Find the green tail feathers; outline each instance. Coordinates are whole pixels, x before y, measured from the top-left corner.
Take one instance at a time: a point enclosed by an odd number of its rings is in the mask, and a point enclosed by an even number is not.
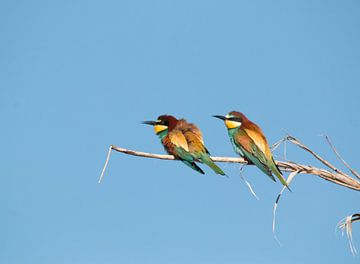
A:
[[[226,175],[221,169],[221,168],[216,165],[207,154],[203,154],[205,155],[202,155],[201,160],[204,164],[208,165],[215,173],[222,175]]]
[[[211,159],[209,155],[206,153],[198,153],[200,152],[194,153],[190,153],[183,151],[179,147],[178,152],[179,156],[181,157],[181,161],[187,165],[188,166],[202,174],[204,174],[204,171],[194,162],[197,161],[203,163],[207,165],[216,173],[222,175],[226,175]]]
[[[271,167],[272,172],[273,172],[283,185],[287,187],[289,190],[290,192],[291,190],[288,185],[281,172],[277,165],[276,165],[274,160],[272,158],[272,163],[273,163]]]
[[[196,162],[190,162],[186,160],[182,160],[183,164],[184,163],[188,166],[200,173],[203,174],[205,174],[203,170],[194,163]]]

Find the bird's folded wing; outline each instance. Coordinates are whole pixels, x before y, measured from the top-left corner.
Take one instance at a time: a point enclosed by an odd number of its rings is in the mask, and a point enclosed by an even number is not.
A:
[[[264,154],[260,148],[252,138],[245,133],[241,133],[236,136],[236,140],[235,141],[239,146],[243,150],[258,160],[263,164],[265,165],[267,164],[265,155]]]
[[[251,129],[247,129],[245,128],[244,130],[248,136],[249,136],[259,149],[265,156],[266,158],[271,159],[271,152],[265,137],[259,128],[257,126]]]
[[[269,175],[272,179],[274,179],[271,173],[271,171],[268,167],[267,163],[267,159],[262,151],[249,136],[245,133],[236,136],[235,142],[242,151],[243,152],[245,157],[253,163],[262,170],[265,174]]]
[[[189,147],[189,151],[193,153],[205,152],[208,153],[208,152],[204,145],[202,140],[199,139],[198,134],[193,132],[189,130],[184,133],[185,138]]]
[[[189,129],[190,127],[189,131],[195,135],[202,144],[204,144],[204,143],[201,131],[200,130],[197,126],[193,124],[189,124]]]
[[[188,132],[192,132],[199,140],[202,144],[204,144],[202,134],[199,128],[195,125],[191,123],[186,122],[184,119],[180,119],[182,120],[179,120],[177,127],[178,130],[180,130],[185,134]]]
[[[169,138],[172,144],[173,144],[177,147],[183,148],[184,150],[188,152],[189,151],[189,147],[186,139],[183,133],[179,130],[174,130],[169,133]]]

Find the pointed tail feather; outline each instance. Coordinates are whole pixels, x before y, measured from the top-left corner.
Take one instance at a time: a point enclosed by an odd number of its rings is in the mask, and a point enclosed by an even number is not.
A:
[[[193,162],[188,161],[184,160],[180,160],[188,166],[200,173],[203,174],[205,174],[203,170]]]
[[[222,175],[226,175],[221,169],[221,168],[216,165],[207,154],[203,154],[201,158],[201,162],[202,162],[207,165],[216,173]]]
[[[269,176],[269,178],[275,182],[276,182],[276,180],[273,175],[271,170],[266,171],[262,170],[264,173],[265,171],[265,174]]]
[[[276,164],[274,160],[275,159],[272,159],[273,163],[273,165],[271,167],[272,172],[273,172],[283,185],[286,186],[289,191],[291,191],[291,190],[288,185],[281,172],[279,168]]]

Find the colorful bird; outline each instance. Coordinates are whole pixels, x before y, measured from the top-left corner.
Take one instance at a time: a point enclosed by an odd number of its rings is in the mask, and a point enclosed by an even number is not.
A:
[[[180,160],[188,166],[202,174],[204,174],[203,170],[195,164],[196,161],[207,165],[216,173],[222,175],[226,174],[211,160],[209,152],[204,145],[202,134],[198,127],[190,123],[183,119],[179,120],[170,115],[160,115],[156,121],[145,121],[142,123],[154,126],[155,133],[158,135],[166,151],[177,159]]]
[[[288,187],[287,183],[278,167],[275,163],[269,146],[261,128],[251,121],[243,114],[239,112],[233,111],[225,116],[215,115],[214,117],[224,120],[225,126],[227,127],[230,140],[234,148],[235,152],[251,163],[256,165],[256,166],[273,180],[275,181],[273,174],[275,174],[282,184]]]

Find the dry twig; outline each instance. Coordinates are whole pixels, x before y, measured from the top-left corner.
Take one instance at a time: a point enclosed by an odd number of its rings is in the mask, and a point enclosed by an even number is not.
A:
[[[331,170],[326,170],[321,168],[317,168],[309,165],[300,164],[290,161],[276,161],[276,163],[282,171],[286,172],[290,172],[299,171],[299,174],[312,174],[334,183],[354,190],[360,191],[360,181],[356,180],[338,169],[333,165],[321,157],[292,136],[286,136],[287,140],[305,150],[311,154],[329,168]],[[125,154],[149,158],[153,158],[165,160],[175,160],[174,156],[170,155],[158,154],[149,153],[131,150],[112,145],[109,148],[108,155],[103,169],[99,180],[99,184],[102,180],[107,167],[110,157],[111,151],[114,150]],[[247,164],[247,161],[242,158],[238,157],[210,157],[215,162],[221,162],[236,163]]]
[[[242,164],[240,168],[240,177],[244,182],[250,191],[253,196],[258,200],[260,200],[260,199],[255,192],[252,186],[246,179],[243,175],[242,172],[244,168],[244,166],[247,164]]]
[[[281,244],[276,235],[275,228],[276,230],[276,213],[279,202],[281,197],[283,193],[287,187],[285,186],[283,186],[283,187],[279,194],[278,195],[276,200],[274,204],[273,211],[273,222],[272,229],[274,236],[275,240],[281,245]],[[288,186],[290,186],[290,184],[295,176],[301,172],[299,171],[294,171],[290,173],[286,181]]]
[[[276,161],[276,163],[281,170],[285,172],[290,172],[288,179],[288,185],[297,174],[311,174],[317,176],[334,183],[360,192],[360,181],[348,175],[326,160],[292,136],[288,135],[283,139],[274,144],[273,148],[275,149],[282,143],[290,142],[311,154],[314,157],[327,167],[329,169],[318,168],[308,165],[300,164],[290,161]],[[102,180],[109,161],[112,150],[114,150],[126,154],[136,156],[166,160],[175,160],[174,156],[170,155],[156,154],[131,150],[111,145],[109,148],[105,164],[99,179],[99,184]],[[352,223],[360,221],[360,214],[354,214],[345,218],[339,222],[338,227],[346,231],[352,253],[356,255],[356,250],[353,244],[352,235]],[[233,163],[248,164],[247,161],[239,157],[210,157],[215,162],[224,162]],[[336,155],[341,161],[350,171],[354,176],[360,179],[360,175],[345,162],[339,154],[327,136],[325,136],[328,143]],[[279,194],[274,206],[273,227],[274,235],[276,239],[275,228],[275,217],[279,199],[285,188]],[[250,185],[249,189],[253,192]],[[284,156],[286,155],[284,151]]]
[[[353,255],[357,255],[357,251],[354,245],[352,237],[352,223],[360,221],[360,214],[354,214],[344,218],[338,223],[337,227],[342,230],[343,234],[344,234],[345,231],[349,242],[349,244],[350,250]]]
[[[333,151],[339,159],[350,171],[353,175],[360,179],[360,177],[359,173],[358,173],[348,165],[346,161],[343,159],[334,146],[327,135],[323,135],[325,138],[327,142]]]

